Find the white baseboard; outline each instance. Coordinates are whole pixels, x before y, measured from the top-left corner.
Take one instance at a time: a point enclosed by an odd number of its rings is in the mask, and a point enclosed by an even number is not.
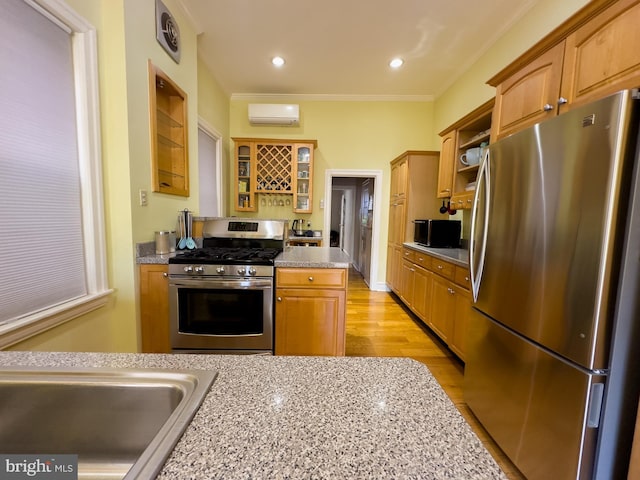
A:
[[[370,290],[375,291],[384,291],[389,292],[390,290],[385,282],[377,282],[369,285]]]

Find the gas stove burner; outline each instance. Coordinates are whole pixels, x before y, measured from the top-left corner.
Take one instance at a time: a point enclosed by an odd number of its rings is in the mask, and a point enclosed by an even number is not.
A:
[[[249,264],[272,265],[275,258],[279,254],[281,250],[273,248],[247,248],[241,247],[237,248],[207,247],[197,249],[177,254],[175,257],[169,260],[170,263],[190,263],[213,264]]]

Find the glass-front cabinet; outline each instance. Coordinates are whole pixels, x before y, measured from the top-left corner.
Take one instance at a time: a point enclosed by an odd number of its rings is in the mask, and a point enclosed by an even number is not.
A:
[[[295,144],[293,153],[294,165],[295,186],[293,202],[293,211],[297,213],[312,213],[312,207],[313,173],[313,145],[303,144]]]
[[[234,138],[235,146],[235,186],[234,209],[238,211],[258,211],[258,205],[269,205],[290,206],[293,213],[312,213],[313,167],[313,155],[317,144],[315,140],[293,141],[269,139]],[[273,200],[273,194],[277,196],[293,196],[285,200],[279,199]]]
[[[235,174],[236,178],[235,211],[256,211],[255,193],[255,162],[254,160],[255,156],[253,151],[254,147],[253,143],[249,142],[236,143],[235,150]]]

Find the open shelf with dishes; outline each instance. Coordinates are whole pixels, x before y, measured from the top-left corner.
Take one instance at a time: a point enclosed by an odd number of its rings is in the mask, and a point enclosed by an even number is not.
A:
[[[438,194],[440,198],[450,198],[451,205],[457,209],[472,208],[477,176],[482,158],[489,144],[492,113],[495,99],[491,99],[440,133],[442,140]]]

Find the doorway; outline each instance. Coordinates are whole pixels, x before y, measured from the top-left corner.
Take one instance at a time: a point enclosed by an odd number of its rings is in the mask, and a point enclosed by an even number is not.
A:
[[[198,167],[199,189],[199,215],[205,217],[217,217],[221,216],[224,209],[222,191],[222,186],[221,135],[203,120],[199,118],[198,131]]]
[[[386,290],[386,285],[377,279],[378,270],[380,223],[380,203],[382,175],[382,170],[325,170],[324,238],[331,238],[331,246],[338,246],[349,256],[352,264],[362,275],[365,282],[371,290]]]

